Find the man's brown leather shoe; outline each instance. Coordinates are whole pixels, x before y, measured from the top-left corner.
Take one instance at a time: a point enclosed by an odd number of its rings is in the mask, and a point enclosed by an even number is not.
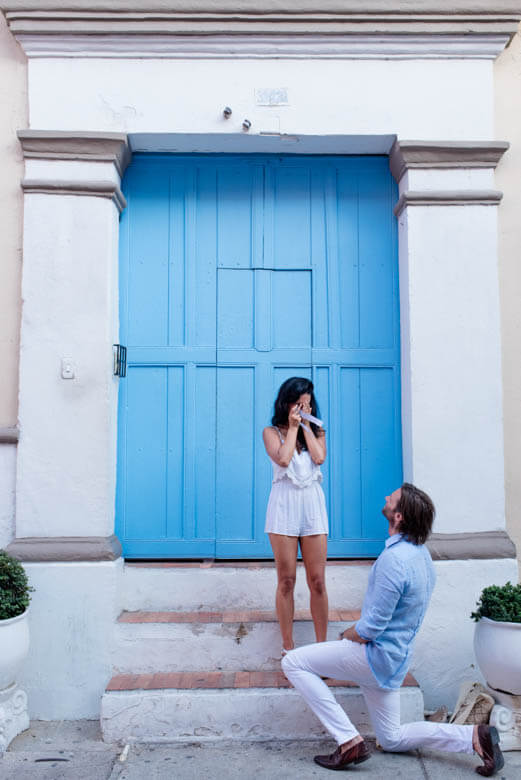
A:
[[[493,775],[504,766],[504,758],[499,745],[500,742],[498,732],[495,727],[481,724],[478,728],[478,738],[483,754],[482,759],[484,765],[476,768],[476,772],[481,775],[488,777]]]
[[[499,735],[496,726],[478,726],[478,740],[484,755],[480,757],[483,762],[483,766],[478,766],[476,772],[484,777],[490,777],[494,774],[505,765],[505,760],[499,746]]]
[[[325,768],[333,770],[340,770],[347,769],[350,764],[359,764],[365,761],[370,757],[370,753],[364,741],[363,741],[348,749],[342,754],[340,745],[335,752],[330,755],[319,755],[314,757],[314,761],[319,765]]]

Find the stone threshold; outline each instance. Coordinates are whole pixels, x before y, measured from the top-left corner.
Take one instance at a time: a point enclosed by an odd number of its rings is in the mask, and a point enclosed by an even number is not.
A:
[[[162,611],[155,612],[151,611],[123,611],[119,616],[117,622],[126,624],[175,623],[185,624],[190,623],[254,623],[258,622],[277,623],[277,617],[274,611],[244,610],[228,610],[226,611],[194,611],[190,612]],[[360,617],[360,611],[331,609],[329,613],[329,622],[350,622],[357,621]],[[296,610],[294,616],[294,621],[312,621],[311,610]]]
[[[263,688],[288,688],[292,687],[282,671],[256,671],[241,670],[237,671],[189,672],[130,674],[118,674],[112,677],[107,686],[105,691],[166,690],[227,689]],[[355,682],[326,679],[328,687],[359,688]],[[418,688],[418,682],[409,672],[401,686],[408,688]]]
[[[200,561],[134,561],[126,559],[125,566],[131,568],[161,568],[165,569],[172,568],[186,568],[207,569],[214,568],[218,569],[223,568],[262,569],[269,568],[275,568],[275,562],[267,560],[247,561],[240,560],[234,561],[217,561],[212,559]],[[326,566],[372,566],[375,559],[346,559],[328,560]],[[301,560],[297,561],[297,566],[303,566],[303,562]]]

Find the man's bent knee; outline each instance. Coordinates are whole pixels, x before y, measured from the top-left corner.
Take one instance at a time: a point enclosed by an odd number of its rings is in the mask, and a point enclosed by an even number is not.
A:
[[[291,650],[282,658],[281,663],[282,671],[286,674],[299,668],[296,662],[296,654],[294,650]]]
[[[391,752],[399,752],[402,750],[401,745],[401,737],[399,731],[393,731],[385,733],[377,733],[377,740],[380,745],[384,751]]]

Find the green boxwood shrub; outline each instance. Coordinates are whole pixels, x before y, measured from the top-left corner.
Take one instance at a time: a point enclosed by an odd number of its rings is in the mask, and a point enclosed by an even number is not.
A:
[[[513,585],[509,581],[503,586],[490,586],[483,589],[480,599],[477,603],[478,609],[470,615],[477,623],[482,616],[497,621],[507,622],[521,623],[521,584]]]
[[[21,615],[27,608],[31,598],[30,594],[34,589],[29,585],[27,575],[22,565],[18,560],[7,554],[4,550],[0,550],[0,620],[10,619]]]

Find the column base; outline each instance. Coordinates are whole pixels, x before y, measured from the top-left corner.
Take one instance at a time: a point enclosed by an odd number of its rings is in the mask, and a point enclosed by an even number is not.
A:
[[[27,695],[15,682],[12,685],[0,691],[0,755],[5,752],[13,739],[20,733],[29,728],[29,718],[27,706]]]
[[[512,751],[517,750],[521,751],[521,695],[515,695],[489,688],[495,699],[498,703],[493,707],[490,717],[489,723],[497,728],[500,738],[500,743],[502,751]]]

